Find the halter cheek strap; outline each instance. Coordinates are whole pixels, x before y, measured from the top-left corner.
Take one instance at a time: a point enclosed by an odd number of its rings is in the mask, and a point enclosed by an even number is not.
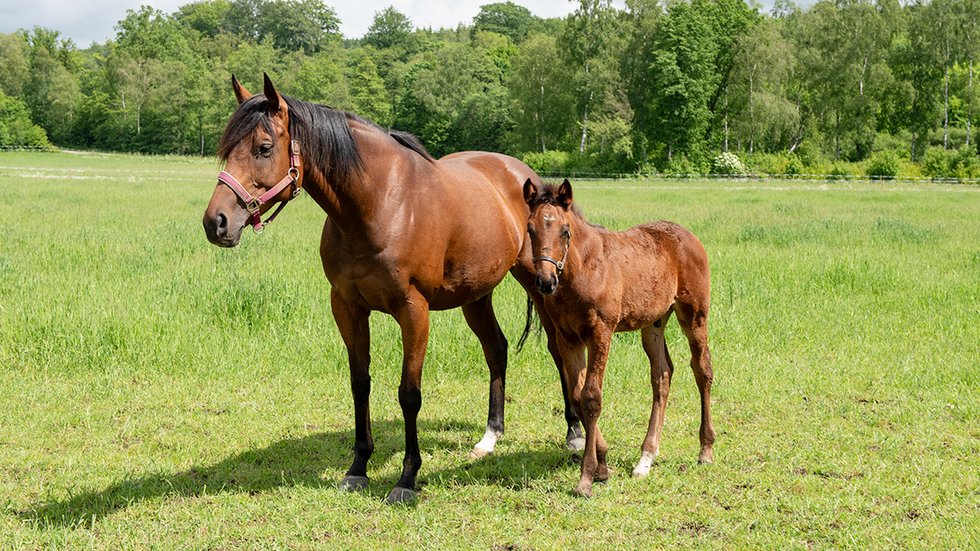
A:
[[[277,196],[289,185],[293,185],[294,189],[290,199],[297,197],[301,191],[299,172],[301,165],[298,141],[290,140],[290,167],[286,175],[273,187],[258,197],[251,195],[239,181],[226,171],[221,171],[218,176],[218,181],[228,186],[244,203],[246,209],[250,215],[250,223],[256,233],[261,233],[265,225],[271,223],[288,202],[288,199],[280,203],[276,210],[263,222],[261,218],[261,207]]]

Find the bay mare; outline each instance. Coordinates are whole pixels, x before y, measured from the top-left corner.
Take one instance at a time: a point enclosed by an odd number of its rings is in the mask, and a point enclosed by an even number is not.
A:
[[[323,270],[331,285],[331,310],[347,349],[354,406],[355,441],[353,462],[339,486],[346,490],[361,490],[368,486],[367,463],[374,449],[369,402],[371,390],[368,315],[375,310],[391,315],[400,327],[403,346],[402,376],[397,392],[405,423],[405,454],[401,476],[386,498],[390,503],[415,500],[416,477],[421,464],[416,419],[422,404],[421,375],[429,333],[429,311],[461,307],[467,324],[480,341],[490,372],[488,417],[485,434],[471,452],[477,457],[491,453],[504,430],[504,406],[507,342],[494,315],[492,292],[509,270],[527,291],[532,289],[534,275],[526,229],[528,210],[521,193],[524,180],[540,181],[530,168],[514,158],[486,152],[463,152],[434,160],[414,136],[384,130],[354,115],[280,95],[266,75],[263,94],[253,96],[232,77],[233,89],[239,103],[220,140],[219,155],[226,164],[203,217],[208,240],[222,247],[236,246],[247,223],[258,231],[265,225],[260,217],[278,203],[280,208],[303,188],[327,215],[320,246]],[[581,448],[584,440],[562,384],[567,424],[566,445]],[[556,363],[561,361],[554,346],[549,346]]]
[[[707,340],[710,281],[707,253],[698,238],[677,224],[664,221],[640,225],[619,233],[589,224],[573,205],[572,185],[566,180],[559,186],[541,185],[529,178],[524,185],[524,196],[530,211],[528,226],[536,268],[535,286],[544,298],[543,310],[553,326],[572,405],[582,420],[587,435],[576,494],[591,497],[593,480],[606,480],[610,474],[606,461],[607,447],[597,423],[602,407],[602,386],[613,332],[641,330],[643,348],[649,359],[653,394],[651,415],[634,476],[646,476],[658,452],[673,368],[664,337],[664,328],[673,312],[689,342],[692,355],[691,364],[701,398],[700,463],[712,463],[714,435],[710,415],[710,391],[713,375]]]

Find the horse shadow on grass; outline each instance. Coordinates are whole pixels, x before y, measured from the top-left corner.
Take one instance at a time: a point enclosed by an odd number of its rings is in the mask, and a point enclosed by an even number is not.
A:
[[[65,499],[36,503],[28,509],[14,513],[22,520],[43,527],[91,527],[95,521],[143,501],[168,497],[193,497],[230,492],[258,495],[283,487],[298,486],[336,488],[338,481],[323,478],[324,471],[345,472],[352,458],[353,429],[283,439],[264,448],[245,451],[208,466],[194,467],[180,473],[153,473],[121,480],[101,490],[88,490]],[[555,445],[546,449],[528,450],[524,447],[509,453],[493,455],[481,461],[461,461],[455,466],[426,474],[425,465],[419,476],[419,485],[447,483],[496,485],[507,488],[524,488],[530,480],[554,475],[556,470],[576,460],[568,452]],[[484,426],[455,420],[427,421],[419,420],[420,447],[423,451],[458,450],[458,442],[448,437],[447,430],[466,431],[478,434]],[[368,467],[382,465],[394,456],[403,454],[403,424],[400,420],[378,420],[372,424],[377,446]],[[366,495],[382,499],[399,478],[396,473],[388,476],[373,475]],[[465,457],[467,450],[459,450],[460,455]]]

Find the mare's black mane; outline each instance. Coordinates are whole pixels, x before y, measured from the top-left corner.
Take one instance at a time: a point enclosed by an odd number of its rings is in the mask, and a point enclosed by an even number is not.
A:
[[[347,120],[352,120],[367,124],[389,135],[400,144],[430,161],[434,160],[416,136],[405,132],[384,130],[374,123],[351,113],[337,110],[327,106],[298,100],[284,96],[288,108],[290,137],[299,142],[303,162],[322,169],[327,180],[338,183],[346,183],[363,169],[363,161]],[[267,132],[272,133],[269,102],[262,94],[253,96],[241,104],[229,120],[218,146],[218,157],[226,162],[234,147],[261,126]]]

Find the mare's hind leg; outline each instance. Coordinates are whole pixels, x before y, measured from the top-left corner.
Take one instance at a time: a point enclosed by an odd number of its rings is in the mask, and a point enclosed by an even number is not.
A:
[[[670,316],[669,312],[665,316],[652,325],[643,328],[641,332],[643,347],[650,363],[653,398],[648,430],[642,445],[640,459],[632,473],[634,477],[646,476],[658,454],[665,416],[665,410],[670,388],[670,384],[673,371],[673,365],[666,346],[664,335],[664,328]]]
[[[710,408],[710,391],[713,379],[713,373],[708,342],[707,307],[701,307],[695,304],[677,304],[677,317],[688,340],[692,355],[691,364],[699,391],[701,399],[701,411],[700,438],[701,448],[698,459],[698,463],[713,463],[713,446],[715,435],[711,421]]]
[[[465,320],[480,341],[490,372],[490,380],[488,418],[484,436],[471,452],[471,456],[475,458],[483,457],[493,452],[497,441],[504,433],[504,414],[505,380],[507,360],[507,341],[499,326],[493,310],[491,293],[479,300],[462,307]]]
[[[370,312],[356,307],[346,302],[336,290],[331,290],[332,313],[347,349],[351,376],[351,387],[354,404],[355,430],[354,461],[340,483],[340,489],[347,491],[359,491],[367,488],[368,480],[366,469],[367,463],[374,450],[370,419],[369,402],[371,383],[369,372],[370,355],[369,351],[370,335],[368,319]]]

